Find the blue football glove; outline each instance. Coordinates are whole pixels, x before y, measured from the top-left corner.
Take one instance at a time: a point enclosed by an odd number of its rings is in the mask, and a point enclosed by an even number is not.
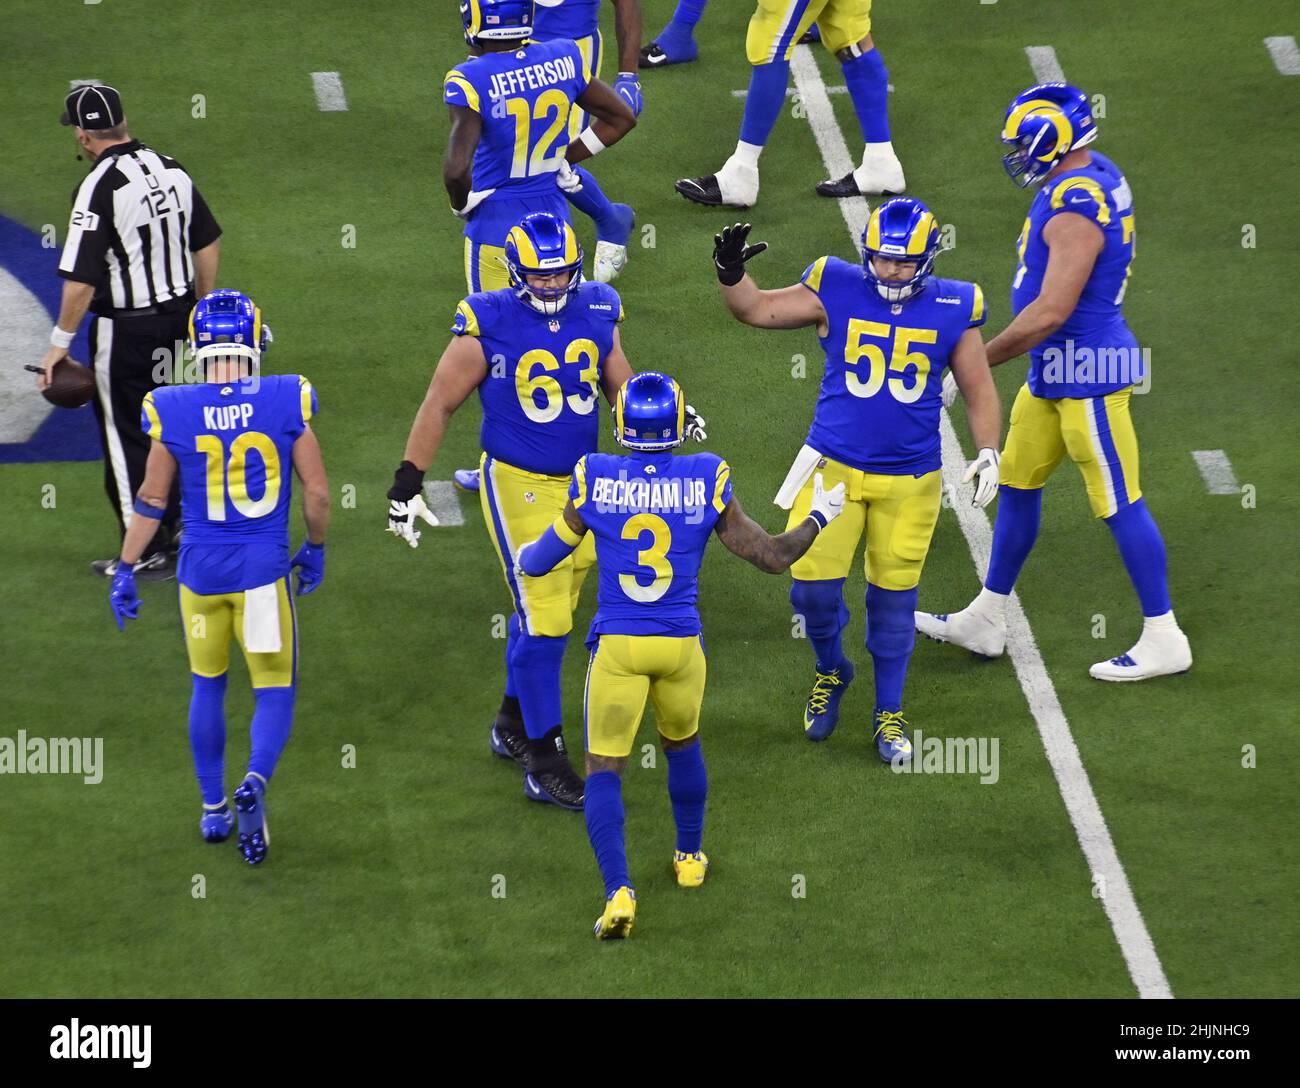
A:
[[[140,603],[135,584],[133,564],[126,564],[119,560],[110,591],[110,605],[117,625],[120,631],[125,631],[125,619],[137,619]]]
[[[613,86],[616,93],[626,101],[635,116],[639,116],[643,108],[643,99],[641,85],[638,75],[633,72],[620,72]]]
[[[309,594],[323,582],[325,561],[325,546],[313,544],[306,540],[290,562],[291,571],[298,567],[298,579],[294,596]]]

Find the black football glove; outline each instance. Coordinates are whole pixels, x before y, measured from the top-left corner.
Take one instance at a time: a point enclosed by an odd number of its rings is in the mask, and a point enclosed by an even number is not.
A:
[[[737,224],[725,228],[715,236],[714,261],[719,281],[724,285],[731,286],[738,284],[745,274],[745,263],[768,248],[767,243],[761,242],[748,246],[747,241],[751,229],[751,223]]]

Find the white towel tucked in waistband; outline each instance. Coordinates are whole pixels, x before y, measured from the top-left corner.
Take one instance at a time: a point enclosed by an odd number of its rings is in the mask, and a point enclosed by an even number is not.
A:
[[[251,653],[278,653],[282,647],[278,589],[277,582],[244,591],[244,614],[243,631],[246,650]]]
[[[773,501],[779,507],[787,510],[791,509],[797,496],[813,473],[822,455],[816,450],[805,444],[798,453],[786,478]]]

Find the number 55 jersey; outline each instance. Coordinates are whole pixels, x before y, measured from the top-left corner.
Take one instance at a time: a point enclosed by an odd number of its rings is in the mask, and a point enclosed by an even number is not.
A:
[[[147,394],[142,405],[142,427],[151,439],[162,442],[178,462],[183,528],[177,581],[195,593],[206,595],[231,593],[275,583],[289,574],[289,527],[293,446],[317,411],[317,395],[307,378],[295,374],[262,376],[256,382],[163,386]]]

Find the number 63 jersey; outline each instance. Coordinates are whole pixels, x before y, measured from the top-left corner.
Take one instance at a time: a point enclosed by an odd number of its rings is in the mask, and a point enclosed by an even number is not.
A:
[[[860,471],[890,475],[921,475],[941,468],[939,425],[943,371],[963,333],[986,321],[983,291],[974,283],[931,277],[916,296],[899,303],[887,302],[865,278],[862,267],[829,255],[818,259],[805,271],[801,283],[819,296],[827,315],[828,332],[819,340],[825,353],[825,371],[807,444],[820,453]]]
[[[289,528],[293,446],[317,410],[317,395],[307,378],[292,374],[263,376],[254,381],[158,387],[145,396],[142,406],[142,427],[152,440],[162,442],[178,461],[183,528],[177,581],[196,594],[223,594],[268,585],[289,573]]]
[[[567,477],[580,457],[597,449],[601,416],[598,404],[603,367],[623,312],[618,293],[603,283],[582,282],[559,313],[545,316],[518,298],[511,288],[472,294],[458,304],[451,332],[459,336],[473,336],[480,341],[488,371],[478,388],[482,409],[481,446],[487,456],[528,472]]]

